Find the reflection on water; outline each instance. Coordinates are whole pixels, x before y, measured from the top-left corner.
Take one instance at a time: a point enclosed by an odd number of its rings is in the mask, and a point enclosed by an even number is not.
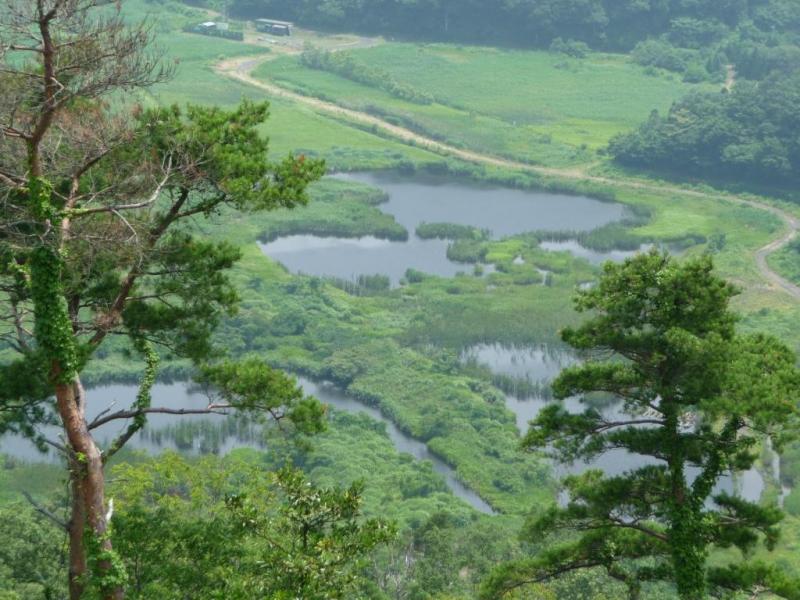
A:
[[[450,176],[401,175],[396,173],[367,172],[336,175],[341,179],[360,182],[380,188],[389,194],[389,201],[382,205],[382,209],[410,231],[414,231],[421,222],[434,223],[452,223],[487,229],[497,238],[537,230],[553,230],[588,231],[611,222],[621,220],[625,214],[625,205],[604,202],[586,197],[506,188],[495,185],[486,185]]]
[[[265,254],[287,267],[291,272],[324,277],[331,277],[354,281],[361,275],[383,274],[389,276],[392,286],[396,287],[409,268],[443,277],[454,277],[458,272],[468,273],[474,271],[474,266],[449,260],[446,255],[449,242],[445,240],[422,240],[414,235],[406,242],[396,242],[378,239],[370,236],[359,238],[321,238],[311,235],[293,235],[260,245]]]
[[[494,372],[534,382],[548,382],[558,375],[563,368],[575,363],[576,359],[569,353],[549,345],[519,346],[496,344],[479,344],[471,346],[462,352],[462,361],[473,361],[487,366]]]
[[[640,252],[646,251],[653,246],[650,244],[645,244],[636,250],[621,250],[599,251],[593,250],[580,245],[576,240],[566,240],[564,241],[544,241],[540,243],[540,247],[545,250],[554,252],[561,251],[566,251],[579,258],[583,258],[593,264],[600,265],[608,261],[621,262],[635,255]]]
[[[490,230],[494,239],[537,230],[559,230],[588,231],[623,218],[625,213],[624,205],[601,202],[591,198],[521,190],[479,184],[449,177],[410,176],[382,173],[337,174],[340,179],[360,182],[379,187],[388,193],[389,199],[380,209],[391,215],[411,233],[408,242],[395,242],[368,236],[357,239],[332,237],[322,238],[311,235],[293,235],[260,245],[265,254],[280,262],[293,272],[355,280],[360,275],[384,274],[389,276],[393,285],[397,285],[408,268],[445,277],[452,277],[459,272],[470,272],[473,267],[449,260],[445,255],[449,242],[445,240],[423,240],[413,233],[421,223],[452,223]]]
[[[154,414],[149,416],[147,426],[129,441],[126,447],[154,452],[171,449],[187,452],[209,452],[224,454],[237,447],[261,447],[262,441],[259,429],[228,417],[216,415],[176,415]],[[434,470],[441,474],[454,494],[482,513],[493,514],[491,507],[458,479],[454,470],[431,452],[425,444],[402,432],[376,409],[358,402],[331,385],[319,384],[303,378],[298,380],[306,393],[339,410],[356,413],[363,412],[385,425],[388,436],[398,451],[409,454],[420,460],[431,460]],[[153,406],[175,409],[203,409],[210,403],[207,396],[186,383],[155,384],[152,391]],[[90,422],[102,411],[109,408],[113,411],[131,408],[138,390],[136,385],[105,385],[88,390],[87,415]],[[28,461],[58,461],[59,457],[53,453],[43,454],[28,440],[15,436],[5,436],[0,439],[0,453]],[[127,421],[117,421],[95,430],[102,447],[108,447],[109,443],[127,427]],[[54,427],[44,429],[42,433],[53,439],[60,438],[60,430]]]
[[[482,344],[470,347],[462,353],[462,361],[473,360],[490,368],[492,372],[515,378],[544,383],[550,382],[563,368],[578,362],[577,358],[563,349],[550,349],[545,345],[523,347],[498,344]],[[571,474],[578,474],[590,468],[600,469],[609,476],[617,476],[642,466],[664,464],[654,458],[631,453],[619,448],[604,453],[589,463],[579,461],[568,465],[556,467],[556,474],[561,477]],[[725,475],[721,478],[714,490],[715,494],[723,491],[738,495],[747,500],[758,502],[765,488],[764,479],[757,469],[753,468],[745,472]],[[543,397],[524,399],[508,394],[506,398],[506,407],[515,414],[517,425],[522,435],[528,430],[529,424],[549,402]],[[603,405],[591,404],[609,421],[626,419],[632,416],[623,412],[621,403],[617,402]],[[589,405],[575,396],[562,401],[566,410],[574,414],[582,413]],[[699,469],[690,467],[687,471],[687,478],[690,483],[699,475]]]
[[[177,447],[172,436],[151,436],[150,433],[169,427],[179,422],[189,426],[196,426],[206,422],[218,423],[227,417],[216,415],[184,415],[179,417],[163,414],[153,414],[148,416],[147,433],[141,432],[132,438],[125,447],[154,451]],[[107,410],[112,412],[129,409],[135,400],[138,389],[136,385],[114,384],[95,387],[87,390],[87,420],[90,422],[102,412]],[[209,405],[209,398],[196,388],[183,383],[157,383],[152,390],[152,406],[173,409],[202,409]],[[50,452],[44,456],[29,440],[14,436],[0,437],[0,452],[27,460],[44,460],[57,461],[59,457]],[[104,448],[126,429],[128,422],[120,420],[108,423],[94,430],[96,438]],[[50,439],[57,440],[63,438],[63,433],[59,427],[41,428],[41,433]],[[220,450],[224,452],[232,446],[234,440],[226,440],[221,443]]]

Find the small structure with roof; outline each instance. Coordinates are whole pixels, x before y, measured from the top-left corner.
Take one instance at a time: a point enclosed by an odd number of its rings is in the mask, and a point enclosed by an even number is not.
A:
[[[290,22],[262,18],[255,21],[255,26],[257,31],[278,36],[291,36],[291,32],[293,24]]]

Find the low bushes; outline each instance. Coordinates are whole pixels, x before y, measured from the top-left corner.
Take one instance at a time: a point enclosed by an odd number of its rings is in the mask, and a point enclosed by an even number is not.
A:
[[[434,98],[429,94],[420,91],[407,84],[397,81],[387,72],[357,61],[352,55],[346,52],[330,52],[313,47],[307,47],[301,55],[300,62],[309,68],[331,72],[354,81],[379,88],[395,97],[414,103],[426,105],[434,103]]]

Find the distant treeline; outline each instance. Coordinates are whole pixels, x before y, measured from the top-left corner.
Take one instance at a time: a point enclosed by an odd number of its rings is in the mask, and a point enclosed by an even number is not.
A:
[[[720,40],[739,27],[753,28],[763,32],[797,32],[800,27],[800,0],[517,0],[513,2],[506,0],[231,0],[230,11],[240,17],[253,18],[266,17],[291,20],[308,27],[355,31],[441,40],[482,41],[500,41],[547,48],[556,38],[579,40],[600,48],[629,50],[642,40],[663,35],[678,47],[704,47]]]
[[[610,152],[620,162],[629,166],[652,168],[696,175],[712,176],[766,184],[796,184],[800,179],[800,70],[788,75],[776,72],[760,83],[740,81],[730,93],[694,93],[675,103],[666,115],[653,114],[637,131],[614,138],[610,145]]]

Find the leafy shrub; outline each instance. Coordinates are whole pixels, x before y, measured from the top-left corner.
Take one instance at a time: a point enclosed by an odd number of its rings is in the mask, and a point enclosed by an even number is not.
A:
[[[685,72],[694,53],[689,50],[677,48],[665,41],[661,40],[652,39],[638,43],[631,53],[631,57],[634,62],[645,67],[654,67],[680,73]]]
[[[564,40],[560,37],[556,37],[552,42],[549,49],[552,52],[561,53],[576,58],[585,58],[590,50],[587,44],[581,41],[571,40]]]
[[[377,292],[389,290],[391,284],[389,276],[378,274],[374,275],[360,275],[357,279],[357,284],[366,290],[372,292]]]
[[[471,263],[483,262],[486,256],[488,249],[481,241],[469,239],[470,240],[461,239],[454,242],[448,246],[447,253],[447,257],[451,260],[456,262]]]
[[[727,32],[726,26],[714,19],[698,19],[687,17],[674,19],[671,23],[668,38],[674,45],[685,48],[702,48],[720,40]]]
[[[479,229],[471,226],[449,223],[429,223],[423,222],[417,227],[416,232],[417,236],[423,239],[432,239],[436,238],[441,239],[457,240],[461,239],[484,240],[490,238],[490,232],[485,229]]]
[[[709,72],[704,66],[696,62],[692,62],[687,67],[684,73],[683,81],[689,83],[699,83],[709,79]]]
[[[405,274],[405,279],[409,284],[420,283],[426,279],[427,275],[420,271],[413,269],[409,268]]]
[[[784,505],[784,510],[789,514],[793,516],[800,516],[800,488],[796,488],[785,498]]]

